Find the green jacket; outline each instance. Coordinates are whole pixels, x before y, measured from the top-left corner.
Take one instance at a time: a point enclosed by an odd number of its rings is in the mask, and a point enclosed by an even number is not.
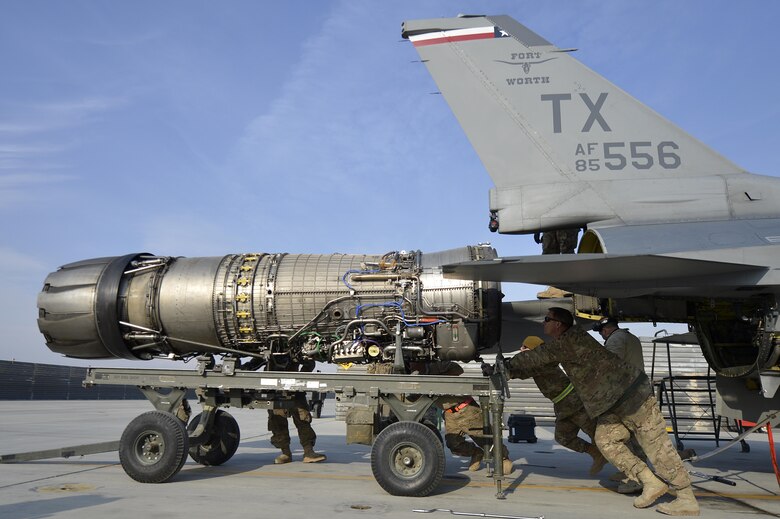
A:
[[[651,389],[646,377],[637,369],[604,348],[588,334],[579,328],[573,326],[557,339],[546,343],[532,350],[516,354],[509,362],[508,367],[513,378],[528,378],[539,374],[553,366],[560,364],[565,371],[582,401],[586,411],[591,417],[596,418],[623,400],[628,390],[645,392],[650,395]]]
[[[568,388],[570,384],[570,380],[558,365],[545,367],[539,374],[533,376],[534,381],[541,392],[544,396],[552,401],[554,405],[554,411],[557,418],[563,419],[583,410],[583,403],[576,391]]]

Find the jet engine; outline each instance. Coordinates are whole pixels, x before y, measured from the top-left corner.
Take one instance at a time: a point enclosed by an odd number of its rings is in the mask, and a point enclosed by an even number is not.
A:
[[[64,265],[47,277],[38,299],[38,325],[50,350],[72,358],[93,359],[117,358],[146,360],[157,358],[188,360],[197,356],[218,355],[244,361],[245,369],[257,369],[276,355],[300,362],[365,363],[394,360],[399,347],[404,360],[472,360],[484,349],[494,346],[500,338],[500,287],[498,283],[443,279],[441,266],[445,264],[496,257],[495,249],[482,245],[431,253],[396,251],[384,255],[252,253],[200,258],[162,257],[144,253],[86,260]]]

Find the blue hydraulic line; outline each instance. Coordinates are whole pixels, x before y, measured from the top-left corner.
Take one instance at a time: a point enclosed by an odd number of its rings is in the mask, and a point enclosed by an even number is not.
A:
[[[381,347],[380,343],[372,339],[362,338],[358,338],[360,339],[355,339],[352,344],[360,343],[369,344],[373,344],[378,346]]]
[[[380,270],[349,270],[342,276],[342,282],[351,290],[355,290],[347,281],[347,277],[351,274],[369,274],[380,273]]]
[[[357,306],[356,311],[356,317],[360,317],[360,313],[364,308],[377,307],[394,307],[398,308],[403,323],[408,326],[424,326],[438,324],[447,322],[443,320],[439,320],[430,322],[422,323],[414,323],[407,321],[401,303],[395,302],[389,302],[385,303],[371,303]]]

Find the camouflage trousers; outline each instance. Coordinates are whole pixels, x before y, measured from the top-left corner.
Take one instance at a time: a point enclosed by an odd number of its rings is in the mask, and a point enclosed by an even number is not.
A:
[[[270,441],[273,446],[280,449],[290,447],[290,437],[288,425],[288,417],[292,417],[294,425],[298,431],[299,440],[302,446],[314,446],[316,441],[316,435],[311,425],[312,418],[304,395],[300,394],[294,401],[295,406],[290,409],[276,409],[268,411],[268,429],[272,434]]]
[[[690,479],[680,457],[674,448],[666,430],[666,424],[654,396],[648,396],[638,393],[598,417],[595,439],[597,446],[608,461],[631,478],[638,481],[638,474],[647,468],[647,464],[630,449],[630,439],[632,434],[652,464],[657,475],[663,479],[675,490],[690,486]]]
[[[483,420],[482,409],[477,405],[472,404],[456,412],[444,412],[445,444],[453,455],[470,457],[479,449],[484,449],[492,444],[492,436],[483,434]],[[506,446],[502,446],[505,459],[508,454]],[[468,441],[468,437],[473,441]]]
[[[593,440],[596,432],[597,421],[589,416],[583,408],[572,415],[562,418],[556,417],[555,426],[555,438],[556,442],[563,446],[576,452],[586,452],[591,443],[582,439],[577,435],[581,429],[584,432]]]
[[[542,234],[542,254],[573,254],[577,245],[577,240],[579,228],[554,231],[547,231]]]

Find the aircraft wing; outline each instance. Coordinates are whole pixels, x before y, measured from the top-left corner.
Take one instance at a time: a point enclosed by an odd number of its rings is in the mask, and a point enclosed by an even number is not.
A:
[[[581,254],[577,255],[552,255],[508,257],[452,264],[443,266],[444,277],[487,281],[520,282],[554,286],[582,294],[604,296],[601,290],[618,290],[625,295],[628,291],[633,295],[657,293],[662,294],[665,289],[676,289],[680,287],[698,287],[719,286],[737,287],[753,285],[769,269],[764,266],[696,259],[677,256],[651,255]]]

